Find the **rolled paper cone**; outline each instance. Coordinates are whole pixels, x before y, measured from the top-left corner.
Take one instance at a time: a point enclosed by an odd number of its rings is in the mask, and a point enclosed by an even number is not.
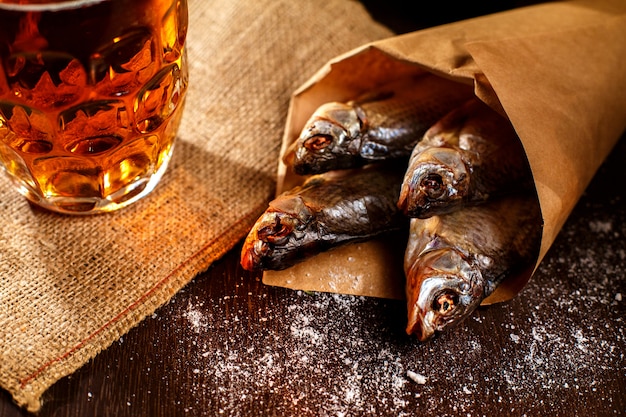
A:
[[[285,129],[281,156],[298,136],[309,116],[320,105],[329,101],[344,101],[402,77],[416,75],[425,71],[463,83],[473,85],[476,96],[508,118],[519,136],[530,164],[540,203],[544,224],[541,246],[537,260],[525,273],[509,277],[483,304],[510,300],[524,287],[547,252],[583,192],[626,128],[626,3],[622,0],[588,0],[584,1],[554,2],[521,8],[435,27],[370,43],[340,56],[323,66],[312,78],[293,94]],[[265,271],[263,280],[267,284],[302,289],[382,297],[403,298],[403,276],[394,262],[402,262],[402,247],[372,242],[338,248],[336,253],[323,253],[285,271]],[[277,193],[290,188],[303,181],[279,160]],[[340,283],[340,276],[346,276],[345,284]],[[355,276],[360,285],[354,285]]]

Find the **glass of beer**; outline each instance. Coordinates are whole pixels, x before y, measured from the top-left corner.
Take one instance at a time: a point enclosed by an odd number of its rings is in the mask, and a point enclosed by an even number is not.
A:
[[[165,171],[172,152],[177,129],[180,123],[188,80],[185,45],[188,22],[187,0],[0,0],[0,165],[17,186],[17,190],[36,205],[61,213],[84,214],[112,211],[128,205],[151,192]]]

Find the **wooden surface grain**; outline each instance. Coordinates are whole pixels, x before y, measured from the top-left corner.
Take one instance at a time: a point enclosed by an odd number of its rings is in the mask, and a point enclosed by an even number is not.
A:
[[[257,275],[243,271],[238,264],[238,247],[196,279],[156,313],[72,375],[59,381],[43,396],[44,405],[38,416],[229,416],[378,416],[383,415],[498,416],[603,416],[626,415],[626,337],[624,333],[626,268],[626,141],[626,137],[621,140],[580,201],[530,284],[511,302],[481,308],[459,328],[423,345],[404,334],[405,308],[402,302],[327,294],[312,294],[264,286]],[[8,393],[0,392],[0,417],[28,416],[12,403]]]
[[[528,286],[511,302],[481,308],[460,327],[424,345],[404,333],[406,310],[403,302],[341,295],[299,292],[262,285],[259,274],[243,271],[238,263],[240,245],[195,279],[169,302],[74,374],[59,381],[44,394],[40,417],[127,416],[382,416],[496,416],[607,416],[626,415],[626,337],[624,328],[626,280],[626,136],[621,139],[584,194]],[[25,417],[29,414],[14,405],[7,392],[0,390],[0,417]]]

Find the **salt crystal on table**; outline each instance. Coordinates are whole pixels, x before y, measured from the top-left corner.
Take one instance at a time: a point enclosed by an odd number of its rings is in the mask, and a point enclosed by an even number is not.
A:
[[[407,373],[408,378],[415,382],[416,383],[422,385],[426,383],[427,379],[426,377],[410,370],[408,370]]]

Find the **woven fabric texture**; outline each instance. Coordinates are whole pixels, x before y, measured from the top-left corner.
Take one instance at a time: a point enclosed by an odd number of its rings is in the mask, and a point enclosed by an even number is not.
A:
[[[72,373],[171,298],[181,288],[231,248],[245,235],[274,193],[277,160],[291,93],[328,60],[367,42],[392,35],[389,30],[373,21],[361,4],[351,0],[310,1],[268,0],[189,0],[190,25],[187,44],[191,76],[185,111],[170,167],[153,193],[138,203],[114,213],[82,217],[63,216],[34,208],[18,195],[4,176],[0,176],[0,371],[0,387],[9,391],[17,403],[31,411],[39,410],[41,394],[57,380]]]

